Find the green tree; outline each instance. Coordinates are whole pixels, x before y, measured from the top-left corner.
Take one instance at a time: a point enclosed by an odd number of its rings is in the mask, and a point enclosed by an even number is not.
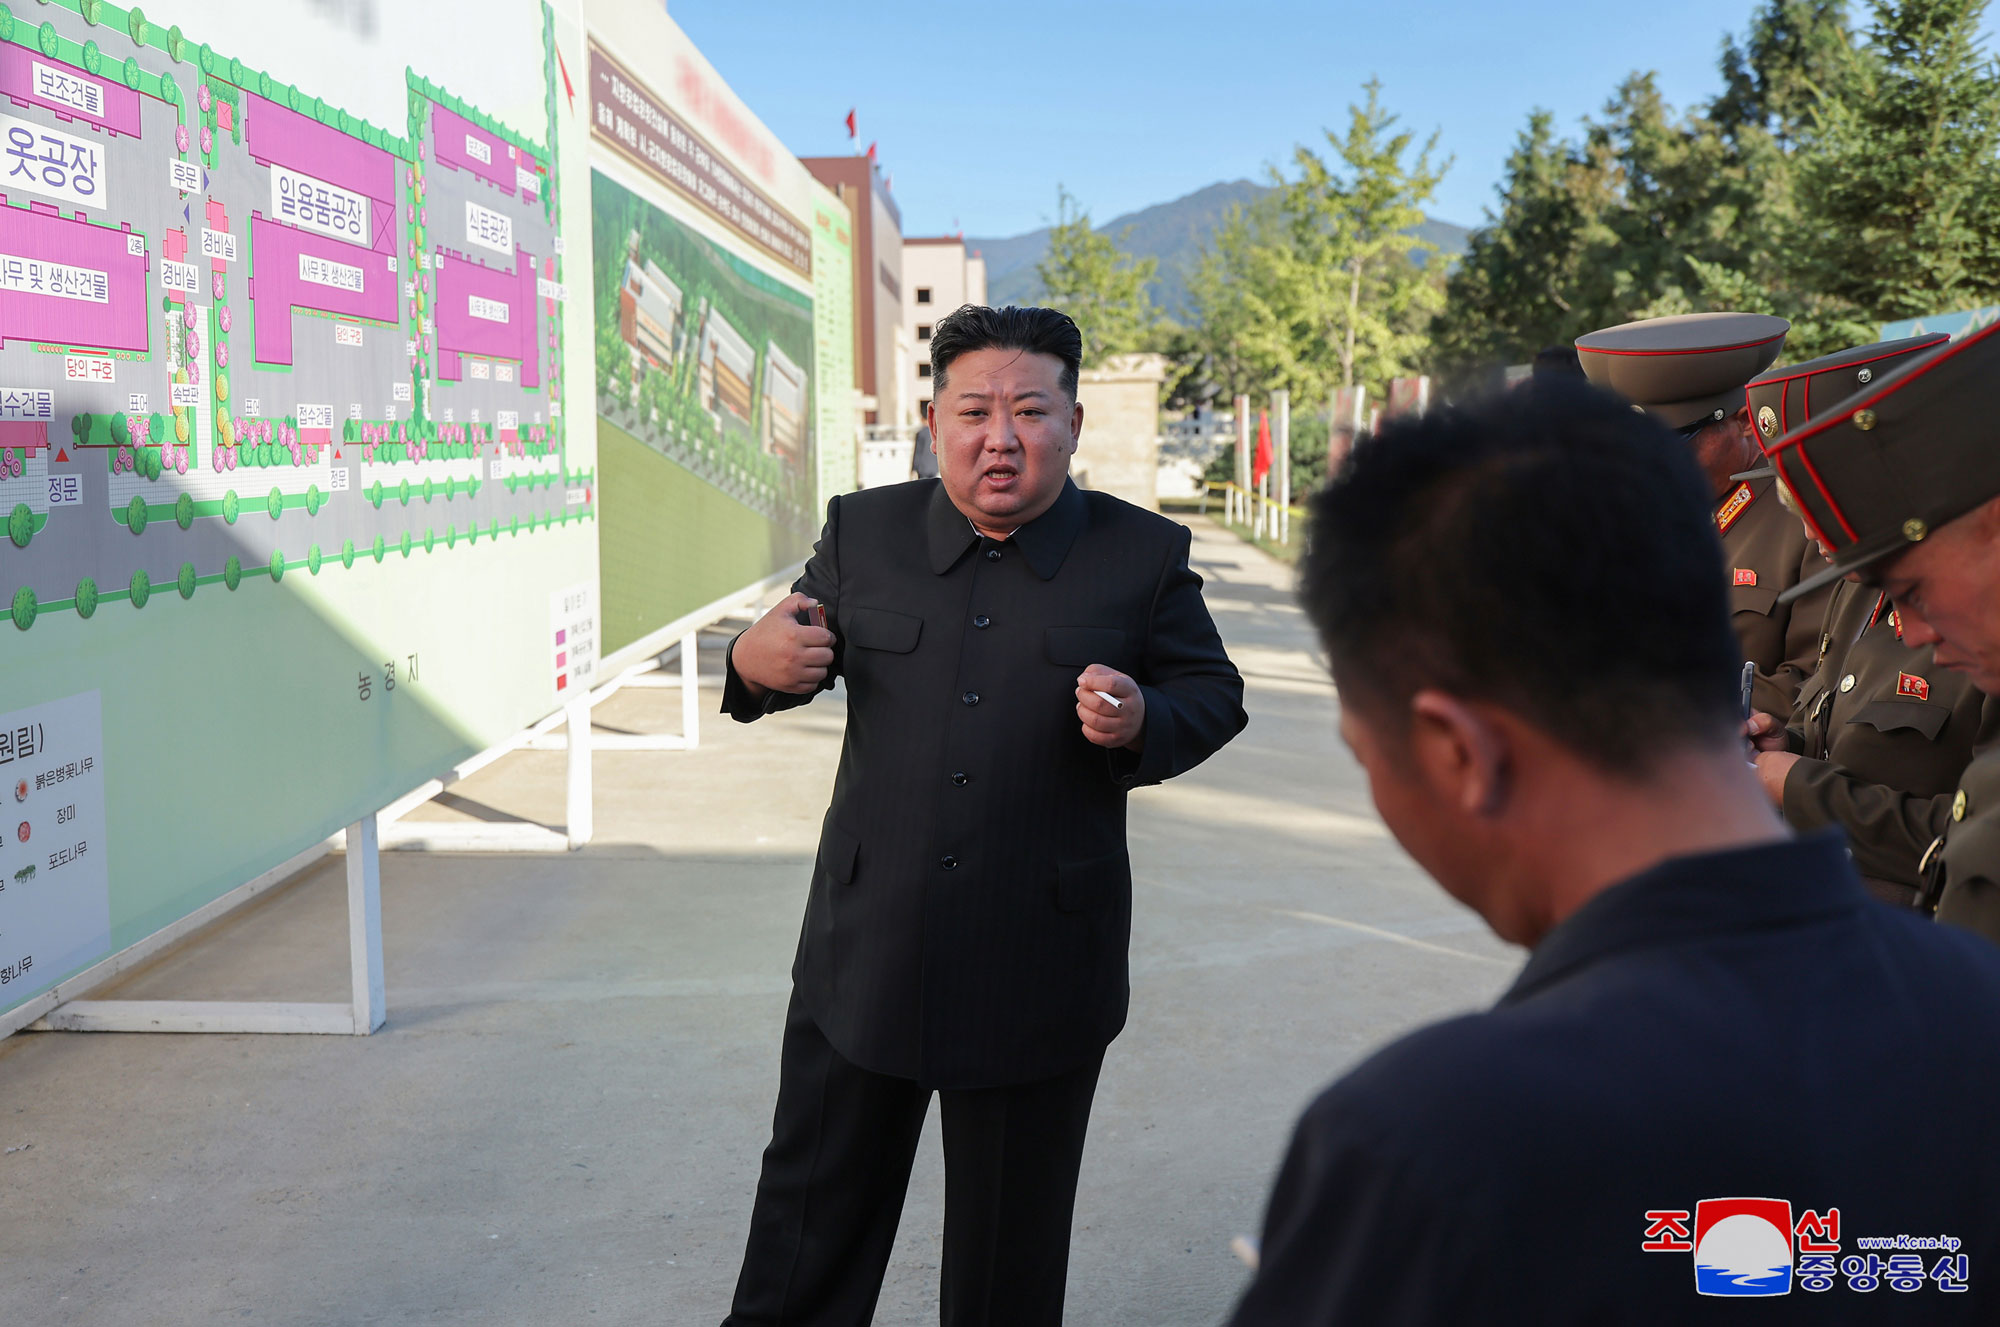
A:
[[[1824,104],[1806,141],[1798,175],[1797,272],[1810,289],[1850,302],[1875,318],[1908,317],[1977,303],[2000,290],[2000,170],[1994,154],[2000,143],[2000,71],[1983,50],[1979,33],[1986,0],[1876,0],[1864,44],[1852,59],[1845,94]]]
[[[1451,163],[1437,159],[1435,134],[1421,148],[1382,104],[1380,82],[1370,80],[1364,104],[1351,105],[1345,133],[1326,132],[1328,156],[1302,144],[1293,151],[1293,175],[1272,171],[1273,191],[1225,216],[1190,277],[1190,298],[1200,320],[1197,341],[1207,379],[1228,393],[1286,387],[1300,403],[1323,400],[1332,389],[1362,383],[1379,392],[1389,378],[1411,372],[1427,352],[1431,318],[1443,306],[1444,290],[1437,268],[1417,260],[1436,251],[1413,232],[1425,217],[1422,209]]]
[[[1724,88],[1712,104],[1709,115],[1732,140],[1758,133],[1768,137],[1781,153],[1792,150],[1817,119],[1823,99],[1839,90],[1851,66],[1854,44],[1848,22],[1846,0],[1770,0],[1752,15],[1744,41],[1726,38],[1721,63]]]
[[[1116,240],[1093,229],[1089,215],[1066,190],[1058,188],[1058,217],[1036,269],[1047,303],[1071,315],[1083,335],[1083,366],[1096,367],[1111,355],[1153,349],[1163,334],[1160,315],[1147,290],[1156,273],[1157,259],[1132,257]]]
[[[1280,200],[1276,194],[1265,194],[1249,205],[1235,204],[1227,212],[1198,259],[1187,286],[1197,329],[1187,355],[1201,359],[1203,374],[1225,398],[1281,384],[1310,397],[1322,388],[1321,373],[1301,370],[1302,342],[1294,339],[1289,323],[1284,271],[1286,239]],[[1310,375],[1310,387],[1300,380]]]
[[[1441,291],[1414,257],[1435,254],[1435,247],[1413,234],[1451,159],[1435,161],[1436,133],[1408,160],[1414,138],[1381,103],[1379,79],[1365,84],[1366,102],[1350,106],[1346,135],[1326,134],[1334,163],[1302,145],[1293,152],[1298,178],[1282,184],[1280,195],[1288,246],[1279,276],[1290,288],[1299,330],[1323,341],[1339,366],[1335,384],[1346,389],[1363,380],[1379,382],[1406,369],[1425,347],[1421,320],[1442,306]]]
[[[1433,323],[1433,362],[1448,379],[1462,379],[1483,367],[1526,359],[1542,346],[1566,342],[1600,325],[1604,301],[1602,257],[1618,238],[1606,220],[1615,203],[1612,174],[1602,163],[1557,136],[1551,112],[1535,110],[1505,163],[1498,213],[1489,211],[1486,225],[1473,233],[1466,252],[1446,283],[1446,308]]]

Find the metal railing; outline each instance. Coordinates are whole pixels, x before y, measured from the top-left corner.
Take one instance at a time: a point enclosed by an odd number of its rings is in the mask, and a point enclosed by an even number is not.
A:
[[[1200,509],[1203,515],[1209,514],[1210,494],[1221,494],[1222,510],[1218,517],[1227,525],[1244,530],[1252,536],[1281,544],[1289,544],[1291,519],[1295,515],[1302,523],[1308,515],[1304,508],[1279,503],[1268,494],[1268,476],[1263,491],[1246,489],[1232,482],[1204,482]]]

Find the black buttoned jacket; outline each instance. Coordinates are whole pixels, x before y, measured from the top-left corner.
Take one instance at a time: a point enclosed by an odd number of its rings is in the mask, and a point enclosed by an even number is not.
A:
[[[946,1088],[997,1086],[1054,1076],[1097,1056],[1122,1027],[1127,1010],[1131,883],[1124,822],[1127,790],[1188,771],[1243,729],[1242,680],[1226,654],[1189,565],[1189,530],[1125,502],[1067,484],[1054,507],[1003,542],[980,537],[934,479],[838,496],[797,588],[823,603],[837,640],[833,676],[845,678],[850,715],[831,804],[825,820],[793,977],[806,1007],[836,1050],[861,1067]],[[1077,676],[1093,662],[1121,670],[1141,685],[1146,707],[1143,752],[1108,751],[1085,741],[1075,709]],[[730,667],[723,711],[744,722],[812,698],[778,693],[754,700]]]

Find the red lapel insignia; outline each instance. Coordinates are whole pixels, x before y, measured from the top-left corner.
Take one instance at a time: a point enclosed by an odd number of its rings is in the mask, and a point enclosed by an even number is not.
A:
[[[1748,482],[1740,484],[1718,508],[1714,517],[1719,533],[1725,533],[1751,504],[1754,496]]]
[[[1903,637],[1903,630],[1898,612],[1892,610],[1889,616],[1892,627],[1896,638],[1900,641]]]
[[[1928,681],[1918,676],[1899,671],[1896,690],[1896,695],[1911,697],[1921,700],[1928,700],[1930,687]]]
[[[1744,586],[1755,587],[1758,582],[1757,574],[1754,569],[1740,568],[1735,568],[1733,572],[1733,585],[1738,586]]]

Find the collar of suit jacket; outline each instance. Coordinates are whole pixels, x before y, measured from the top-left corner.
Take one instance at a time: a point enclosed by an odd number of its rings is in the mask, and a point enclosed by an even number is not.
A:
[[[1016,530],[1005,543],[1018,549],[1040,579],[1047,581],[1057,573],[1085,522],[1086,504],[1074,482],[1068,479],[1051,509]],[[940,481],[932,480],[933,489],[927,515],[930,556],[934,572],[941,575],[949,571],[980,538],[967,516],[954,505]]]

